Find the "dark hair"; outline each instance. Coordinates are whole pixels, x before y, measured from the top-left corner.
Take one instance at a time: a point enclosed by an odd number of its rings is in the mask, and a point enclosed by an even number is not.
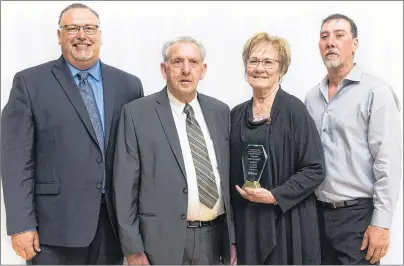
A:
[[[83,4],[79,3],[73,3],[64,9],[60,14],[58,24],[60,27],[61,20],[63,16],[68,10],[76,8],[82,8],[90,10],[98,19],[99,21],[99,16],[97,12],[89,7]]]
[[[356,25],[354,21],[348,17],[344,15],[336,13],[336,14],[329,15],[329,16],[322,21],[322,23],[321,27],[326,23],[332,20],[340,19],[344,19],[344,20],[348,21],[351,27],[351,30],[352,38],[357,38],[358,36],[358,30]]]

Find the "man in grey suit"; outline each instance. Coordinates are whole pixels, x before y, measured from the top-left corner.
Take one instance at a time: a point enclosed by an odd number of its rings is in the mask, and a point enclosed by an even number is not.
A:
[[[204,62],[205,52],[202,44],[189,37],[181,37],[165,44],[162,50],[164,61],[161,65],[162,76],[167,80],[167,85],[162,91],[124,105],[118,130],[114,167],[114,195],[120,239],[124,254],[130,264],[207,264],[234,263],[236,258],[234,242],[234,232],[230,202],[229,185],[229,107],[220,101],[197,92],[197,84],[204,76],[207,67]]]
[[[122,264],[123,256],[118,238],[115,213],[112,197],[112,161],[114,156],[116,132],[121,109],[124,104],[143,96],[142,84],[138,78],[101,62],[99,56],[101,37],[98,13],[83,4],[72,4],[61,12],[59,20],[58,38],[63,54],[59,59],[21,71],[15,75],[9,100],[3,111],[1,133],[1,171],[3,183],[7,222],[7,232],[11,237],[14,251],[30,264]]]

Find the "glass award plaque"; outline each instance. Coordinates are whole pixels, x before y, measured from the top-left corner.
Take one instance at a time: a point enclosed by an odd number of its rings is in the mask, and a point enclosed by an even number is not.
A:
[[[242,163],[244,179],[245,182],[243,186],[243,189],[247,187],[252,188],[260,188],[261,186],[259,182],[268,157],[263,145],[248,144],[242,156]]]

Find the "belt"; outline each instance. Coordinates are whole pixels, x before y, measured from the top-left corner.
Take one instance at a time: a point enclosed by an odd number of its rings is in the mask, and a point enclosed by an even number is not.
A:
[[[197,228],[207,226],[211,226],[216,224],[222,220],[222,217],[224,217],[224,215],[221,215],[219,216],[213,220],[209,221],[187,221],[187,227],[190,228]]]
[[[317,202],[321,205],[320,206],[327,208],[334,209],[346,207],[357,205],[359,202],[359,200],[350,200],[346,201],[339,202],[333,203],[331,203],[319,201]]]

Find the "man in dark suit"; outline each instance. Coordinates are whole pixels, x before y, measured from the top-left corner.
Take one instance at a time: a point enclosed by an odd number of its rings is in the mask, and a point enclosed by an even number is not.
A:
[[[27,260],[28,264],[122,264],[123,256],[117,233],[115,212],[112,197],[112,183],[111,179],[117,126],[122,105],[144,95],[140,80],[134,76],[100,62],[99,57],[101,38],[98,13],[83,4],[72,4],[61,12],[59,20],[58,38],[63,54],[59,59],[21,71],[15,75],[9,100],[2,113],[1,164],[7,221],[7,233],[11,235],[13,248],[18,255]]]
[[[204,61],[205,51],[202,45],[190,37],[181,37],[164,45],[163,50],[164,62],[160,64],[162,73],[168,84],[162,91],[124,105],[118,130],[114,167],[114,195],[120,239],[124,255],[130,264],[215,264],[235,262],[234,230],[230,203],[229,186],[229,107],[220,101],[196,92],[198,83],[204,76],[206,69]]]

